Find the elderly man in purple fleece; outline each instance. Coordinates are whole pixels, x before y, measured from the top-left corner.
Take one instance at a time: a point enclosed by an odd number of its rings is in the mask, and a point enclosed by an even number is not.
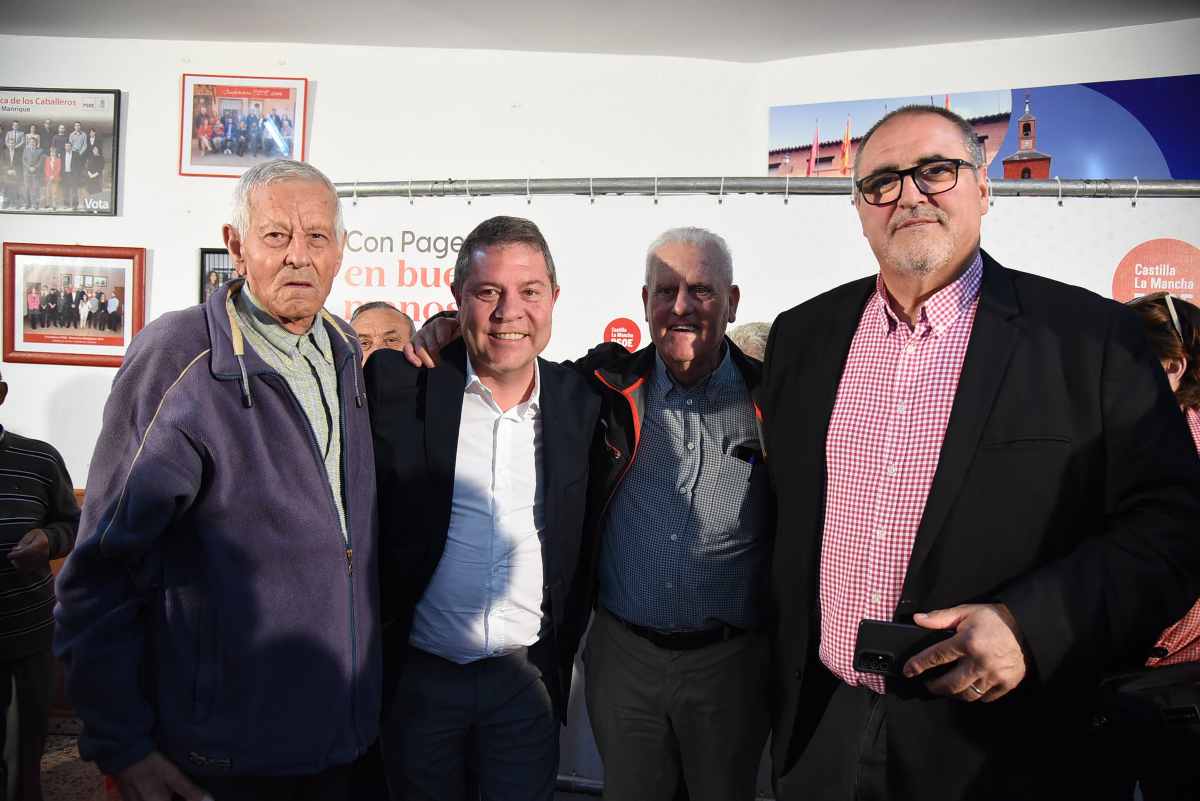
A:
[[[235,190],[233,219],[223,234],[239,275],[198,306],[164,315],[135,337],[113,384],[90,474],[77,548],[58,579],[56,651],[66,661],[68,694],[85,727],[79,742],[81,755],[116,777],[126,801],[361,798],[353,766],[377,738],[380,692],[375,484],[370,425],[361,386],[360,352],[352,328],[321,308],[340,267],[345,238],[338,198],[328,178],[307,164],[276,159],[248,170]]]

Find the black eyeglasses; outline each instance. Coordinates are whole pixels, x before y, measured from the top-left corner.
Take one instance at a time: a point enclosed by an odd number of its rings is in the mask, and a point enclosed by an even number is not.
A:
[[[975,170],[975,165],[968,161],[960,159],[940,159],[920,163],[908,169],[895,171],[883,171],[868,176],[855,183],[864,201],[872,205],[886,205],[896,201],[901,196],[904,177],[909,176],[918,190],[927,196],[939,194],[953,189],[957,184],[959,169],[965,166]]]

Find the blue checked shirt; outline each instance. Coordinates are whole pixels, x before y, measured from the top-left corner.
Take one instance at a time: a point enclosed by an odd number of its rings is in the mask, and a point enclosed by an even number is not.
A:
[[[604,528],[599,569],[599,602],[609,611],[628,622],[665,631],[698,630],[725,624],[741,628],[755,628],[762,623],[761,599],[765,593],[767,548],[767,490],[755,413],[747,387],[727,350],[721,364],[708,378],[689,388],[677,385],[659,357],[647,392],[641,436],[634,462],[614,498]]]

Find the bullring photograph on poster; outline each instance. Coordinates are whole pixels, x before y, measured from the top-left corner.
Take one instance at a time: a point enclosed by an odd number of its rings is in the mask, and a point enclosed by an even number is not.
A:
[[[0,211],[6,213],[68,215],[116,215],[117,209],[120,103],[120,90],[68,89],[46,89],[23,87],[0,87],[0,126],[4,130],[0,142]]]
[[[101,366],[120,366],[128,344],[144,324],[144,277],[145,249],[138,248],[16,243],[3,243],[3,284],[4,308],[3,355],[4,361]]]
[[[256,163],[277,158],[306,159],[307,79],[190,74],[183,74],[182,79],[179,174],[192,176],[237,177]]]

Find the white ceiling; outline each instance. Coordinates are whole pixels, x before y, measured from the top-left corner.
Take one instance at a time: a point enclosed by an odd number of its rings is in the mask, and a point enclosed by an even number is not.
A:
[[[321,3],[284,0],[5,0],[2,30],[6,34],[218,41],[289,42],[361,45],[678,56],[742,62],[757,62],[825,53],[1087,31],[1200,17],[1200,0],[877,0],[673,0],[666,2],[619,0],[336,0]]]

